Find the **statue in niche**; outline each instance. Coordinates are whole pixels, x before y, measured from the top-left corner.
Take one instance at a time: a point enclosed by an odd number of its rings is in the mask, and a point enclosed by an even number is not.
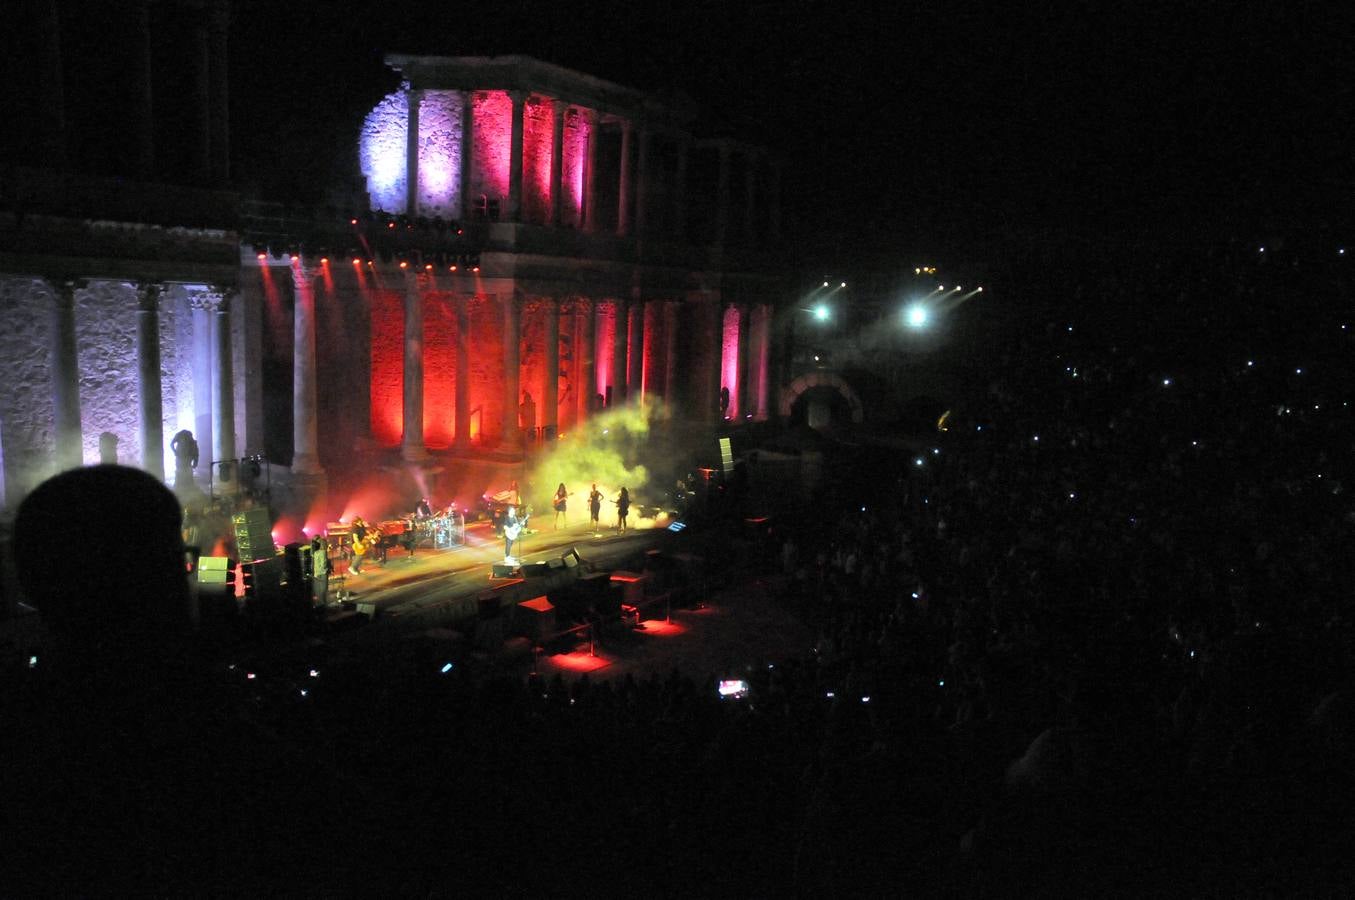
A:
[[[721,386],[719,401],[720,403],[720,413],[722,418],[728,418],[728,412],[731,401],[730,389],[726,386]]]
[[[176,458],[175,475],[175,491],[186,490],[194,488],[193,471],[197,467],[199,460],[199,446],[190,430],[184,429],[175,434],[170,446]]]
[[[118,446],[119,440],[116,434],[106,431],[99,435],[99,445],[100,463],[107,465],[118,465]]]
[[[536,406],[530,392],[523,392],[523,399],[519,411],[520,428],[529,436],[534,436],[536,425]]]

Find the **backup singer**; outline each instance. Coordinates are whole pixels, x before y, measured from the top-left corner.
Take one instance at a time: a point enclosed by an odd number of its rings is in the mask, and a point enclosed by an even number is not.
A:
[[[568,492],[564,483],[562,481],[559,485],[553,499],[553,507],[555,515],[554,527],[558,529],[563,518],[567,527],[567,518],[566,513]]]

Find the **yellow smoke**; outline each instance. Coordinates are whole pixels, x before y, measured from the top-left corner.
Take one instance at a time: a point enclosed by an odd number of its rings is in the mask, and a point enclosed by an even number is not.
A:
[[[563,483],[572,496],[568,499],[572,517],[586,514],[588,494],[594,482],[608,500],[614,500],[621,487],[626,487],[637,506],[645,498],[650,472],[638,460],[653,424],[668,418],[669,412],[665,405],[657,403],[635,404],[607,410],[595,415],[575,431],[561,436],[531,468],[527,480],[527,500],[538,515],[549,514],[552,499],[559,484]],[[615,507],[604,506],[603,519],[609,516],[608,510]]]

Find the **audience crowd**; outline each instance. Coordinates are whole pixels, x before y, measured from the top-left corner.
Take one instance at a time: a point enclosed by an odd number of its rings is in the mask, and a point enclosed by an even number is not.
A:
[[[1065,306],[1012,333],[1005,355],[986,361],[984,390],[956,401],[945,431],[914,438],[907,453],[841,446],[810,515],[773,517],[751,532],[737,519],[690,530],[721,584],[717,602],[733,603],[755,583],[818,634],[815,644],[739,670],[563,680],[418,643],[326,658],[322,647],[285,662],[201,666],[190,629],[166,616],[130,634],[106,615],[87,627],[73,597],[100,594],[86,582],[38,600],[60,641],[20,670],[4,695],[8,848],[5,892],[166,893],[395,894],[767,896],[808,895],[1340,894],[1355,882],[1351,712],[1352,418],[1345,359],[1355,338],[1350,279],[1336,250],[1223,247],[1105,267],[1065,298],[1077,271],[1030,277],[1009,302],[1061,289]],[[721,678],[746,679],[747,696],[721,698]],[[147,584],[104,586],[124,602]]]

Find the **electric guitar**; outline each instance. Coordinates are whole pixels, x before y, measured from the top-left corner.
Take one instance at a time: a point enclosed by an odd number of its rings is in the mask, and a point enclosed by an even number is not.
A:
[[[505,538],[509,541],[516,541],[524,530],[530,517],[528,513],[515,523],[505,525],[503,531]]]

